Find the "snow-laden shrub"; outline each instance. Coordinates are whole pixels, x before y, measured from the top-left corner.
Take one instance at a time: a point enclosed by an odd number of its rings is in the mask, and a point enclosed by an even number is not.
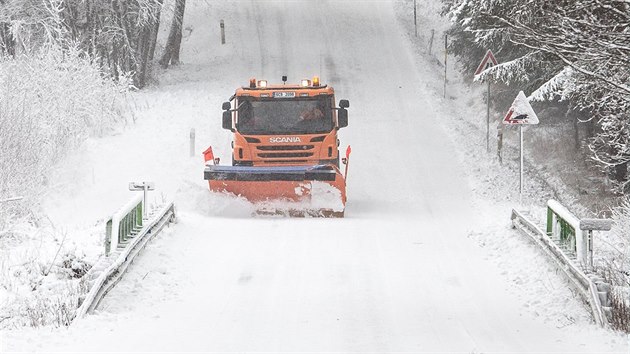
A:
[[[615,222],[612,230],[608,233],[605,239],[599,240],[597,247],[598,254],[602,255],[598,261],[599,269],[606,281],[612,285],[610,296],[610,305],[612,308],[612,315],[611,322],[614,328],[624,331],[630,332],[630,199],[626,199],[626,201],[612,211],[612,217]]]
[[[4,250],[0,241],[0,330],[28,326],[34,327],[51,325],[56,327],[69,325],[76,313],[80,300],[80,296],[88,291],[87,280],[84,276],[91,266],[85,259],[85,254],[70,247],[64,247],[63,241],[58,247],[57,254],[47,252],[34,246],[37,240],[31,240],[30,245],[26,244],[18,250]],[[42,239],[49,238],[54,235],[42,235]]]
[[[78,281],[73,282],[59,283],[64,285],[54,289],[41,293],[34,293],[27,297],[18,301],[12,306],[5,307],[5,313],[0,313],[0,315],[5,319],[5,323],[0,323],[0,328],[18,328],[26,326],[34,327],[47,326],[61,327],[70,325],[72,321],[76,316],[76,312],[79,306],[79,294],[85,292],[85,283]]]
[[[63,50],[51,49],[32,56],[0,57],[0,300],[0,328],[28,325],[66,325],[74,316],[80,292],[76,288],[89,266],[82,257],[61,253],[47,254],[41,244],[58,243],[54,248],[58,252],[65,250],[63,240],[54,230],[46,231],[46,222],[37,206],[47,188],[51,188],[47,179],[53,166],[70,151],[75,149],[89,137],[106,135],[122,122],[127,111],[125,94],[131,82],[126,78],[116,83],[104,75],[96,62],[71,46]],[[7,202],[6,198],[22,196],[22,201]]]
[[[622,287],[613,287],[610,296],[610,304],[612,308],[612,315],[610,321],[613,327],[613,328],[630,333],[630,289]]]
[[[25,196],[33,205],[33,198],[46,183],[50,168],[71,149],[79,145],[89,136],[100,136],[107,133],[115,123],[122,120],[125,83],[117,84],[103,77],[97,64],[77,51],[71,50],[53,50],[32,57],[0,58],[0,200],[16,196]],[[4,215],[0,215],[0,231],[8,218],[7,211],[10,205],[14,211],[20,203],[2,203]]]
[[[607,277],[616,285],[630,287],[630,199],[626,199],[620,206],[612,210],[612,217],[614,221],[614,227],[607,235],[606,239],[597,246],[598,252],[607,255],[604,266],[608,269]]]

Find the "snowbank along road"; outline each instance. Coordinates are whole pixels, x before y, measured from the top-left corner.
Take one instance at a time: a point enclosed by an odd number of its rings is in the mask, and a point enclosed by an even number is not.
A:
[[[457,143],[450,140],[443,129],[444,109],[422,81],[427,80],[417,68],[406,37],[398,24],[392,1],[187,1],[182,59],[185,64],[164,74],[159,86],[137,95],[138,123],[121,135],[104,139],[99,155],[88,146],[79,158],[84,162],[120,167],[118,171],[98,173],[100,191],[78,190],[73,198],[93,199],[86,194],[123,190],[129,180],[150,179],[177,203],[179,223],[150,244],[121,283],[104,300],[97,312],[66,331],[26,331],[6,334],[3,347],[10,350],[109,351],[213,351],[420,352],[623,351],[623,339],[583,322],[563,329],[533,314],[510,292],[508,282],[469,235],[480,222],[465,170],[458,164]],[[224,161],[229,161],[230,133],[220,129],[220,107],[238,85],[245,85],[251,76],[277,83],[284,74],[293,82],[318,74],[337,91],[337,99],[350,99],[350,126],[341,131],[342,150],[351,143],[353,152],[348,181],[348,201],[345,219],[250,218],[251,208],[245,201],[210,194],[203,179],[201,151],[211,143]],[[188,129],[196,128],[199,154],[194,160],[187,156]],[[145,152],[142,164],[123,155],[130,149]],[[227,45],[220,46],[219,19],[225,19]],[[578,300],[567,299],[567,306],[578,306]]]

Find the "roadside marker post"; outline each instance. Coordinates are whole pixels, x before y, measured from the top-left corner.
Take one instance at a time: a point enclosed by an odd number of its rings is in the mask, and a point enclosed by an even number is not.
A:
[[[448,51],[448,36],[449,35],[445,34],[444,41],[445,48],[444,49],[444,82],[443,93],[443,97],[446,98],[447,77],[447,71]]]
[[[414,1],[414,12],[413,10],[414,16],[414,23],[415,33],[415,37],[418,37],[417,24],[417,4],[416,6],[417,1],[415,0]]]
[[[480,74],[484,71],[494,66],[499,65],[491,50],[488,49],[484,57],[477,68],[474,74],[476,76]],[[489,145],[489,138],[490,132],[489,134],[490,128],[489,130],[490,122],[490,79],[487,79],[487,132],[486,136],[487,144],[487,152],[491,151],[490,150]]]
[[[503,120],[502,123],[508,125],[519,125],[520,145],[520,171],[519,194],[522,195],[523,187],[523,158],[524,154],[523,141],[523,131],[522,129],[523,125],[534,125],[539,123],[538,118],[523,91],[520,91],[511,106]]]
[[[221,44],[225,44],[226,43],[225,36],[225,24],[223,19],[220,20],[221,38]]]
[[[195,155],[195,129],[193,128],[191,128],[189,136],[189,153],[190,157],[194,157]]]

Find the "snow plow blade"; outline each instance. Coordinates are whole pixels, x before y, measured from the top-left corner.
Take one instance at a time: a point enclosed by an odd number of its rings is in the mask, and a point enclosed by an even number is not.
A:
[[[346,200],[346,190],[345,179],[337,167],[332,165],[296,166],[263,167],[207,165],[204,171],[204,179],[209,181],[210,190],[216,192],[226,192],[243,197],[257,205],[259,214],[288,214],[292,216],[306,216],[343,217]]]

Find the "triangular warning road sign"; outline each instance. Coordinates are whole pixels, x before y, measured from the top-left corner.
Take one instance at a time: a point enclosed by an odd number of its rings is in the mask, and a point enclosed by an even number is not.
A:
[[[503,120],[503,124],[538,124],[539,121],[537,116],[523,92],[524,91],[520,91],[511,106]]]
[[[483,59],[477,68],[474,75],[478,75],[482,72],[489,68],[498,64],[498,63],[491,50],[489,49],[486,53]]]

